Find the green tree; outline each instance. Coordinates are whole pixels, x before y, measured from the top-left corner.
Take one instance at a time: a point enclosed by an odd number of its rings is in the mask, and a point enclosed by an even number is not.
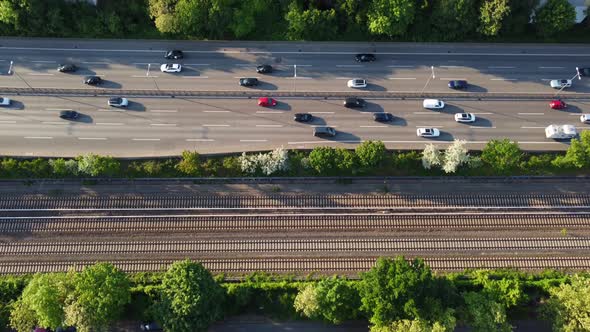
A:
[[[550,289],[550,297],[544,308],[544,314],[553,319],[553,330],[557,332],[586,331],[590,331],[590,278],[574,275],[571,279],[571,283],[564,283],[554,288]]]
[[[80,174],[94,177],[101,176],[112,176],[116,175],[120,173],[120,162],[114,158],[110,156],[102,156],[94,154],[87,154],[76,157],[76,161],[78,162],[78,170]]]
[[[360,301],[358,292],[352,287],[348,281],[337,277],[333,277],[322,280],[315,284],[308,284],[300,291],[295,299],[294,305],[296,310],[306,316],[313,319],[318,318],[333,324],[339,324],[346,320],[351,320],[357,318]]]
[[[201,39],[207,38],[209,34],[209,10],[211,7],[211,1],[207,0],[178,0],[175,9],[175,16],[179,32],[187,37]]]
[[[537,12],[535,18],[535,24],[538,31],[542,36],[549,37],[568,30],[574,26],[576,15],[574,6],[570,4],[568,0],[548,0]]]
[[[176,6],[179,0],[149,0],[149,10],[150,16],[154,21],[156,27],[160,32],[165,33],[179,33],[180,29],[178,21],[176,17]]]
[[[170,332],[193,331],[205,331],[211,323],[223,315],[222,307],[224,300],[224,291],[213,279],[211,275],[201,264],[186,260],[172,264],[163,277],[161,286],[160,299],[155,303],[154,310],[157,320],[161,322],[165,330]]]
[[[510,14],[510,6],[509,4],[510,0],[484,0],[480,8],[480,23],[479,30],[481,34],[488,36],[497,36],[501,30],[504,19]]]
[[[530,21],[531,15],[538,6],[540,0],[510,0],[509,5],[511,9],[510,13],[504,20],[502,26],[502,34],[513,35],[521,35],[526,32],[529,26],[531,26]]]
[[[183,151],[181,159],[176,166],[177,170],[186,175],[191,176],[199,176],[201,173],[200,161],[200,157],[198,153],[193,151]]]
[[[486,292],[468,292],[464,294],[465,304],[468,315],[468,325],[476,332],[509,332],[513,329],[507,321],[506,310],[504,306],[496,301],[495,300],[492,295]]]
[[[370,330],[372,332],[452,332],[455,330],[456,322],[454,315],[454,311],[451,309],[447,309],[440,321],[431,322],[418,318],[411,320],[406,319],[392,322],[391,324],[382,327],[372,326]]]
[[[359,162],[360,166],[366,170],[370,170],[380,166],[385,159],[387,150],[383,142],[379,141],[365,141],[356,147],[355,152]]]
[[[523,289],[523,283],[518,276],[511,274],[503,275],[495,277],[490,277],[490,272],[485,270],[481,271],[476,271],[475,285],[476,284],[483,286],[483,291],[491,295],[494,300],[502,305],[507,309],[515,306],[527,300],[527,297]]]
[[[405,34],[410,24],[413,22],[416,9],[414,0],[373,0],[370,5],[369,10],[367,15],[368,19],[368,28],[371,33],[377,35],[384,35],[389,37],[400,36]]]
[[[289,10],[285,17],[288,24],[287,38],[291,40],[331,40],[337,37],[336,11],[334,9],[324,10],[314,9],[316,8],[302,9],[296,2],[292,2],[289,7]]]
[[[582,131],[580,134],[580,138],[571,140],[570,146],[569,146],[565,156],[563,159],[566,164],[570,164],[578,168],[585,168],[590,167],[590,131]]]
[[[436,33],[436,37],[441,40],[461,40],[474,34],[478,23],[473,19],[477,14],[477,0],[440,0],[435,2],[431,17],[431,22]]]
[[[21,297],[22,304],[26,307],[35,312],[37,322],[40,326],[55,329],[63,324],[64,318],[64,305],[66,298],[68,286],[67,285],[68,281],[65,274],[55,273],[45,273],[47,274],[36,273],[33,277],[24,290]]]
[[[118,319],[123,312],[124,308],[130,301],[130,284],[126,274],[121,271],[110,263],[99,263],[87,267],[81,272],[73,275],[73,301],[67,309],[66,322],[77,327],[79,331],[104,331],[112,321]]]
[[[447,287],[437,282],[430,269],[423,261],[418,259],[408,262],[402,257],[396,257],[395,259],[383,258],[378,259],[375,266],[368,272],[363,274],[359,287],[362,304],[361,309],[365,310],[368,314],[370,322],[378,327],[386,326],[395,321],[406,319],[412,320],[418,318],[431,321],[439,320],[445,310],[442,305],[440,291]],[[449,296],[449,305],[453,296]]]
[[[517,143],[512,142],[508,139],[493,139],[488,142],[482,151],[481,155],[481,159],[491,167],[495,171],[500,174],[509,174],[514,171],[517,170],[522,160],[524,155]]]
[[[38,324],[36,312],[28,306],[29,305],[24,304],[22,300],[18,300],[12,304],[12,308],[10,314],[10,327],[14,329],[18,332],[30,332]]]

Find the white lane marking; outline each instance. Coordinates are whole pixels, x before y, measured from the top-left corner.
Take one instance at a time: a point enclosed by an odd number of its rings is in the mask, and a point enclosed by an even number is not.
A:
[[[286,113],[283,111],[258,111],[255,113],[260,114],[277,114]]]
[[[203,111],[203,113],[228,113],[231,111],[225,110],[215,110],[211,111]]]
[[[101,137],[78,137],[79,140],[107,140],[107,138]]]
[[[0,62],[5,62],[7,60],[0,60]]]
[[[254,78],[259,79],[259,77],[255,76],[237,76],[239,77],[234,77],[235,79],[250,78]]]
[[[263,139],[247,139],[243,140],[240,140],[240,142],[266,142],[269,140]]]
[[[547,127],[543,127],[527,126],[521,126],[521,129],[544,129]]]
[[[122,123],[96,123],[96,125],[104,125],[119,126],[124,124]]]
[[[490,115],[495,113],[487,112],[482,112],[480,113],[473,113],[471,114],[478,115]]]
[[[319,127],[326,127],[326,125],[311,125],[310,127],[316,128]],[[339,127],[340,126],[334,125],[330,125],[330,127],[335,128]]]
[[[175,126],[178,124],[170,123],[154,123],[150,124],[150,126]]]
[[[253,67],[257,65],[253,64],[236,64],[236,66],[243,67],[248,67],[252,66]]]
[[[512,66],[489,66],[486,68],[493,69],[512,69],[516,67]]]
[[[9,124],[16,123],[16,121],[14,121],[6,120],[8,121],[2,120],[1,119],[0,124]]]
[[[464,78],[440,78],[440,80],[467,80]]]
[[[496,81],[515,81],[518,79],[512,78],[492,78],[489,80]]]
[[[474,129],[496,129],[496,127],[495,126],[489,127],[483,127],[473,126],[469,126],[469,128]]]
[[[66,122],[58,122],[46,121],[48,122],[41,122],[44,124],[61,125],[65,125],[70,123]]]
[[[41,136],[26,136],[23,138],[28,139],[53,139],[53,137]]]
[[[133,138],[132,141],[160,141],[160,139],[158,138]]]
[[[153,65],[158,66],[162,64],[158,63],[132,63],[135,65]]]
[[[400,78],[396,77],[388,77],[388,79],[393,80],[414,80],[417,78],[408,78],[398,77]]]
[[[106,62],[81,62],[84,64],[90,64],[103,65],[107,65],[110,63]]]
[[[38,60],[36,61],[30,61],[33,63],[58,63],[55,61],[50,61],[42,60]]]
[[[98,112],[122,112],[126,111],[124,109],[116,108],[111,108],[109,109],[97,109]]]
[[[207,79],[210,77],[206,76],[180,76],[184,79]]]
[[[444,126],[440,126],[426,125],[421,125],[419,126],[414,126],[417,128],[444,128]]]
[[[448,65],[442,65],[437,67],[444,68],[459,68],[462,66]]]
[[[204,124],[201,126],[206,127],[230,127],[230,125],[226,124]]]
[[[544,113],[516,113],[519,115],[544,115]]]
[[[550,81],[554,79],[549,79],[543,78],[540,80],[545,81]]]
[[[385,128],[388,126],[380,125],[362,125],[358,127],[362,128]]]
[[[443,113],[435,112],[436,111],[430,112],[425,111],[421,112],[413,112],[413,114],[420,114],[437,115],[443,115]]]
[[[390,65],[386,67],[393,68],[414,68],[414,66],[406,65]]]
[[[274,128],[283,127],[283,125],[256,125],[256,127],[265,127]]]
[[[348,80],[351,78],[345,77],[337,77],[334,79],[341,80]]]
[[[334,112],[308,112],[311,114],[334,114]]]
[[[361,68],[365,66],[363,65],[336,65],[336,67],[341,68]]]
[[[179,111],[176,110],[151,110],[148,112],[157,113],[174,113]]]
[[[68,111],[73,109],[57,108],[47,108],[44,110],[49,111]]]
[[[215,140],[213,139],[186,139],[186,141],[193,142],[212,142]]]
[[[184,66],[210,66],[210,64],[184,64]]]
[[[160,76],[148,75],[150,76],[142,75],[133,75],[129,77],[138,78],[157,78]]]
[[[537,68],[542,69],[563,69],[566,67],[552,66],[545,66],[547,67],[542,66]]]
[[[306,77],[299,76],[295,77],[287,77],[284,79],[314,79],[311,77]]]
[[[35,76],[53,76],[56,74],[48,73],[27,73],[28,75]]]
[[[302,64],[293,64],[299,67],[311,67],[314,65]],[[292,65],[286,65],[289,66],[294,66]]]

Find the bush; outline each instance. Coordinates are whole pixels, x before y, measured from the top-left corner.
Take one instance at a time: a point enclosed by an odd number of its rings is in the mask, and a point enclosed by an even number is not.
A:
[[[78,175],[78,164],[76,160],[70,159],[66,160],[62,158],[56,159],[49,159],[49,165],[51,168],[51,173],[56,177],[60,178],[69,177],[73,177]]]
[[[356,147],[355,151],[359,164],[365,172],[371,171],[378,167],[382,164],[386,157],[386,153],[387,151],[385,145],[380,141],[365,141]]]
[[[253,175],[255,174],[270,175],[280,172],[286,171],[289,164],[288,159],[289,156],[288,151],[282,148],[278,148],[268,153],[261,153],[248,155],[244,152],[239,159],[241,169],[243,173]]]
[[[176,166],[177,170],[183,174],[192,177],[196,177],[201,175],[200,158],[199,153],[192,151],[182,151],[181,159]]]
[[[75,158],[78,163],[78,171],[81,175],[85,175],[94,177],[101,176],[105,176],[109,177],[111,176],[120,175],[121,169],[120,162],[114,158],[110,156],[102,156],[94,154],[86,154]]]
[[[517,143],[512,142],[508,139],[497,140],[499,139],[493,139],[486,144],[481,154],[481,158],[497,175],[509,175],[518,169],[524,156],[524,155]]]

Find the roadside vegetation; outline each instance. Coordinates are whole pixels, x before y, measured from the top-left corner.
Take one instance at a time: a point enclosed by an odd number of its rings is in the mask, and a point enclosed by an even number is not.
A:
[[[60,326],[77,326],[78,331],[105,331],[115,321],[122,318],[158,322],[167,332],[206,331],[208,326],[215,321],[232,315],[251,313],[283,319],[308,319],[337,324],[350,320],[368,320],[373,332],[413,331],[418,332],[451,332],[457,326],[470,326],[474,332],[512,331],[510,321],[517,319],[544,319],[552,324],[554,331],[590,331],[590,278],[586,275],[569,275],[554,271],[532,274],[508,270],[478,270],[442,275],[435,274],[421,259],[406,260],[402,257],[379,259],[371,270],[355,278],[328,276],[300,279],[256,273],[245,277],[240,281],[227,281],[222,274],[214,277],[200,263],[187,260],[173,263],[166,272],[125,274],[109,263],[97,263],[78,272],[73,269],[66,273],[50,273],[21,276],[0,276],[0,329],[10,327],[19,332],[30,332],[35,325],[54,329]]]
[[[590,20],[575,26],[575,8],[565,0],[549,0],[540,8],[538,0],[282,0],[100,0],[98,7],[79,1],[47,0],[0,0],[0,35],[48,37],[149,38],[169,38],[239,40],[335,40],[390,41],[548,41],[587,42]]]
[[[267,152],[224,156],[202,156],[193,151],[184,151],[179,158],[136,160],[120,159],[92,154],[82,155],[72,159],[61,158],[51,159],[40,158],[28,159],[0,158],[0,178],[10,179],[61,178],[127,178],[230,177],[299,176],[421,176],[453,175],[472,176],[561,175],[587,174],[590,167],[590,131],[583,131],[578,139],[573,140],[565,153],[534,153],[522,151],[518,144],[506,139],[491,140],[481,151],[468,151],[465,141],[457,140],[442,149],[428,143],[422,151],[390,151],[379,141],[365,141],[353,150],[343,148],[317,147],[312,150],[287,150],[280,148]]]

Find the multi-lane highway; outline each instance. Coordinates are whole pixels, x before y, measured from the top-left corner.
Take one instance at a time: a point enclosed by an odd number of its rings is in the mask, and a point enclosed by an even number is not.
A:
[[[97,89],[151,90],[156,94],[166,90],[227,92],[254,91],[261,96],[288,92],[292,93],[317,92],[363,94],[346,87],[346,80],[357,77],[366,78],[369,83],[367,91],[393,93],[400,92],[444,94],[449,105],[442,113],[422,109],[420,99],[369,99],[369,106],[363,111],[344,109],[340,98],[281,98],[277,109],[264,109],[256,106],[256,100],[247,98],[142,98],[130,96],[132,104],[126,112],[107,108],[105,97],[46,96],[22,95],[2,95],[14,100],[12,107],[0,109],[0,149],[3,154],[20,155],[70,156],[89,151],[124,156],[173,155],[185,149],[196,149],[201,152],[227,152],[270,149],[281,145],[290,148],[312,148],[323,143],[350,147],[363,140],[380,139],[392,148],[421,148],[428,140],[416,137],[415,129],[422,126],[437,126],[443,135],[432,142],[447,143],[455,139],[466,139],[472,148],[479,148],[490,138],[508,137],[520,142],[524,148],[535,150],[563,150],[568,146],[545,139],[543,128],[552,123],[571,123],[584,130],[587,126],[579,122],[579,114],[590,112],[590,99],[569,99],[590,93],[590,78],[576,79],[575,67],[590,66],[590,46],[432,44],[305,43],[114,41],[0,39],[0,89],[23,88],[96,89],[82,84],[84,75],[100,75],[106,82]],[[552,79],[574,79],[573,87],[559,93],[571,106],[565,111],[549,110],[548,100],[529,99],[542,94],[552,97],[558,92],[547,84]],[[494,100],[453,98],[454,92],[446,87],[447,80],[466,79],[471,84],[467,93],[495,95]],[[332,140],[320,140],[312,136],[310,126],[331,125],[340,133]],[[479,120],[471,125],[454,123],[452,113],[473,112]],[[77,110],[84,115],[79,121],[69,122],[57,118],[58,111],[67,109]],[[161,73],[158,66],[165,62],[180,62],[184,69],[178,74]],[[371,112],[388,112],[397,117],[391,124],[374,123]],[[297,124],[292,119],[293,113],[310,112],[317,118],[312,124]],[[238,77],[258,77],[263,84],[255,88],[239,87]],[[183,49],[185,59],[174,61],[163,59],[164,51],[173,48]],[[360,52],[376,53],[377,61],[369,63],[356,63],[353,55]],[[56,68],[59,63],[74,63],[81,69],[73,74],[57,73]],[[269,75],[256,74],[255,65],[269,63],[277,70]],[[520,93],[524,99],[501,99],[503,93]]]
[[[185,149],[195,149],[201,152],[224,152],[267,149],[282,146],[286,148],[310,148],[326,144],[351,147],[362,140],[382,140],[390,147],[405,147],[422,148],[429,142],[445,144],[455,139],[463,139],[469,142],[469,148],[480,148],[491,138],[513,137],[526,149],[566,149],[566,144],[545,139],[544,127],[552,123],[574,123],[580,128],[590,127],[579,122],[581,111],[590,109],[590,101],[573,101],[566,111],[551,110],[544,100],[523,101],[501,100],[487,101],[446,99],[447,107],[441,111],[423,110],[421,100],[395,100],[369,99],[367,107],[361,110],[344,108],[342,99],[283,98],[273,109],[258,107],[256,99],[130,98],[130,106],[124,110],[108,107],[106,97],[80,97],[16,96],[13,107],[0,110],[0,150],[3,154],[22,155],[73,156],[88,152],[130,156],[168,155],[177,154]],[[340,133],[332,140],[319,139],[312,136],[312,126],[330,125]],[[440,139],[416,138],[416,127],[437,126],[442,132]],[[454,122],[453,113],[472,112],[479,119],[470,125]],[[372,112],[389,112],[395,115],[395,121],[386,124],[374,122]],[[58,117],[60,110],[73,109],[84,115],[77,121],[66,121]],[[316,119],[308,124],[292,121],[295,112],[310,112]]]

